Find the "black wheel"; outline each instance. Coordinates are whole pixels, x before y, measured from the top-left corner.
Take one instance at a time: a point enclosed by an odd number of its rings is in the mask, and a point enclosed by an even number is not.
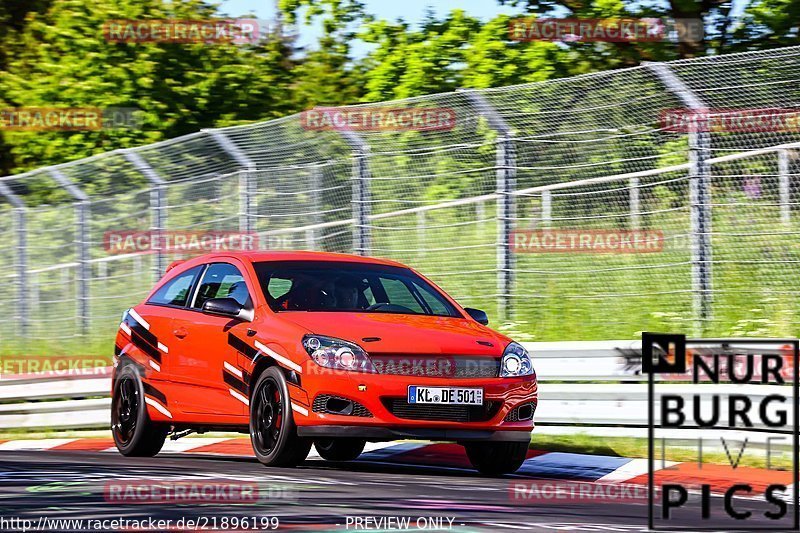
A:
[[[334,439],[321,439],[314,441],[314,446],[321,457],[326,460],[333,461],[348,461],[356,459],[363,451],[367,441],[363,439],[339,438]]]
[[[113,390],[111,412],[112,434],[117,448],[122,455],[136,457],[151,457],[156,455],[162,448],[169,430],[168,426],[152,422],[149,417],[144,399],[144,387],[138,372],[133,365],[126,365],[117,374]]]
[[[288,388],[283,372],[278,367],[270,367],[260,375],[253,390],[250,401],[250,435],[255,454],[259,461],[268,466],[294,466],[305,460],[310,450],[312,441],[298,437],[293,419]]]
[[[477,442],[477,443],[464,443],[467,455],[473,467],[483,474],[488,475],[501,475],[515,472],[526,459],[528,448],[528,442]]]

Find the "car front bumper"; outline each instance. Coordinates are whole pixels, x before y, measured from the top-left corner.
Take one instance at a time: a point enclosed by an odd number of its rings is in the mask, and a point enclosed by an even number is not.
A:
[[[416,439],[454,441],[527,441],[534,425],[532,420],[516,421],[506,415],[521,405],[538,402],[538,390],[535,376],[515,378],[486,378],[452,379],[436,377],[378,374],[318,370],[302,374],[299,387],[290,387],[292,399],[303,407],[302,412],[295,410],[294,419],[300,436],[319,438],[350,437],[374,440]],[[442,387],[481,387],[484,392],[484,405],[491,404],[491,408],[484,411],[485,416],[467,420],[432,419],[423,412],[420,418],[392,409],[391,402],[407,403],[408,388],[412,385]],[[327,395],[358,403],[369,412],[369,416],[356,416],[323,412],[314,405],[315,398]],[[419,412],[437,410],[436,405],[429,408],[420,407]]]
[[[324,425],[320,426],[302,426],[297,428],[298,436],[317,439],[328,438],[359,438],[371,441],[418,440],[469,442],[479,441],[488,442],[527,442],[531,439],[529,431],[513,430],[496,431],[484,430],[423,428],[392,428],[369,426],[355,426]]]

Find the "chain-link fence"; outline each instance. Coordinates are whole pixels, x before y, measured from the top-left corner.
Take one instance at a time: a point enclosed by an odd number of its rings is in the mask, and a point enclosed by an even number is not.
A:
[[[800,103],[800,47],[674,62],[505,88],[458,92],[346,108],[350,112],[386,117],[386,109],[447,112],[453,120],[449,127],[429,128],[404,125],[310,127],[307,113],[256,124],[207,131],[133,150],[120,151],[0,179],[0,266],[4,289],[0,294],[0,343],[110,339],[121,312],[141,299],[175,254],[163,249],[111,254],[107,235],[127,231],[236,231],[256,235],[260,248],[352,252],[396,259],[421,270],[466,306],[485,308],[493,322],[526,339],[569,340],[631,337],[641,330],[676,330],[705,335],[798,335],[800,308],[795,296],[800,288],[796,179],[800,171]],[[664,120],[673,110],[705,111],[719,113],[781,115],[781,120],[747,126],[674,128]],[[654,248],[637,249],[638,238],[658,237]]]

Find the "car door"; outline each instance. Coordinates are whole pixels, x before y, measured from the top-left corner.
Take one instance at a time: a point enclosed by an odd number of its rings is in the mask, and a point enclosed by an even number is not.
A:
[[[172,325],[176,348],[176,353],[172,360],[174,378],[180,389],[177,398],[182,410],[187,413],[198,413],[225,416],[246,416],[248,391],[244,373],[239,364],[237,354],[229,339],[231,334],[241,339],[247,338],[248,323],[238,319],[207,314],[202,311],[203,304],[211,298],[233,298],[242,305],[252,308],[252,290],[244,276],[242,265],[237,261],[231,260],[209,263],[203,273],[191,301],[186,308],[175,313]],[[220,418],[219,423],[228,422]]]
[[[170,349],[172,333],[172,320],[176,309],[181,309],[188,303],[189,297],[201,271],[202,267],[194,267],[170,277],[158,287],[143,305],[136,306],[127,312],[120,327],[127,333],[132,342],[127,346],[117,346],[120,352],[124,351],[130,355],[136,355],[135,359],[147,368],[149,381],[164,383],[158,386],[160,392],[169,399],[170,387]]]

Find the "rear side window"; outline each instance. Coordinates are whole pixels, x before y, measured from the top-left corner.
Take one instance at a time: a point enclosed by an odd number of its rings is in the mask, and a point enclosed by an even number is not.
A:
[[[197,266],[179,275],[167,282],[146,302],[150,304],[178,306],[182,307],[186,305],[188,299],[195,280],[202,269],[202,266]]]
[[[233,264],[223,263],[216,263],[210,265],[203,276],[202,281],[199,287],[195,301],[192,306],[193,308],[200,309],[207,300],[215,298],[232,298],[242,305],[246,305],[249,299],[249,293],[243,277],[239,270]]]

